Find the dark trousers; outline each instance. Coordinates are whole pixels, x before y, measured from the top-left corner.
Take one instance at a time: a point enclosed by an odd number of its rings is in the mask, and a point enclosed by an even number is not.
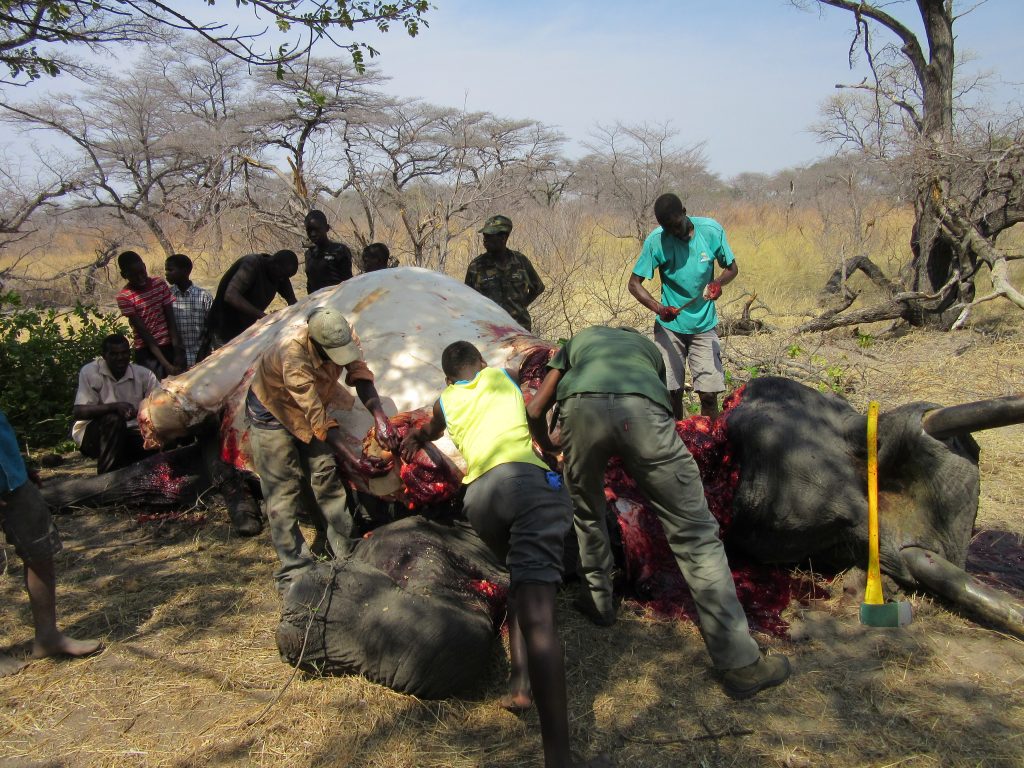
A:
[[[163,367],[149,349],[145,346],[134,350],[135,362],[151,370],[158,379],[164,378],[167,374]],[[171,344],[159,346],[159,348],[165,359],[173,363],[174,361],[174,349]]]
[[[101,417],[91,420],[86,427],[80,450],[83,455],[97,460],[97,474],[103,474],[134,463],[155,452],[143,450],[143,440],[138,430],[129,428],[125,419],[115,413],[109,413]]]

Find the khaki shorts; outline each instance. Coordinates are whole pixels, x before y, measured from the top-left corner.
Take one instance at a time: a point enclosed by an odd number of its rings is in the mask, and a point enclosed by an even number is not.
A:
[[[694,334],[682,334],[668,329],[656,322],[654,332],[654,341],[661,349],[666,364],[667,386],[670,391],[681,390],[685,382],[685,373],[684,366],[688,366],[693,383],[693,389],[700,393],[719,393],[725,390],[724,370],[721,359],[721,351],[719,339],[715,330]]]
[[[14,546],[19,557],[29,563],[49,560],[63,549],[59,534],[53,522],[47,505],[40,492],[31,481],[28,481],[2,497],[6,506],[0,507],[0,519],[8,543]]]

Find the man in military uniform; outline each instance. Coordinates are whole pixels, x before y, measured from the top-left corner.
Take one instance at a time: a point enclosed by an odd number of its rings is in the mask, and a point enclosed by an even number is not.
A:
[[[507,241],[513,225],[510,218],[500,215],[489,217],[481,230],[485,252],[470,263],[465,280],[466,284],[501,306],[521,325],[528,330],[532,330],[532,321],[527,308],[544,290],[545,286],[528,258],[521,253],[506,248]]]

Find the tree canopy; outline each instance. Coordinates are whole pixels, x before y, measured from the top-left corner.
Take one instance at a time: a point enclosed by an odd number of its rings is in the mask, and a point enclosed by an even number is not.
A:
[[[0,66],[6,66],[9,76],[3,83],[24,83],[76,67],[75,49],[99,49],[116,44],[160,41],[171,31],[183,31],[203,38],[250,65],[280,67],[309,54],[315,45],[324,41],[350,52],[356,68],[361,71],[366,57],[378,54],[369,44],[341,37],[359,25],[369,24],[386,33],[393,25],[400,25],[412,37],[427,23],[424,17],[430,7],[428,0],[258,0],[222,0],[220,6],[249,12],[247,17],[230,21],[204,20],[204,9],[181,10],[181,4],[156,0],[0,0]],[[205,6],[217,6],[217,0],[206,0]]]

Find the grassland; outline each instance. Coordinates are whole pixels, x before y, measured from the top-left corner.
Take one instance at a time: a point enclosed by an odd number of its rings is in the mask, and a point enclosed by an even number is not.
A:
[[[58,560],[62,622],[74,635],[103,637],[108,647],[101,655],[81,662],[42,661],[0,682],[0,764],[14,766],[329,766],[423,768],[535,768],[542,765],[536,716],[513,717],[497,705],[506,668],[500,658],[474,698],[423,702],[353,677],[296,676],[278,660],[274,640],[279,605],[270,578],[275,556],[265,536],[245,541],[232,536],[223,508],[213,503],[205,525],[137,523],[123,508],[75,513],[58,520],[67,548]],[[698,630],[693,625],[658,619],[627,599],[616,627],[596,629],[571,608],[575,585],[559,596],[558,617],[566,649],[573,745],[583,756],[608,753],[619,767],[779,768],[999,768],[1024,765],[1024,643],[973,623],[926,596],[911,596],[916,622],[901,631],[869,630],[858,625],[859,577],[850,575],[822,585],[832,597],[789,607],[790,637],[757,636],[762,645],[792,657],[796,674],[787,685],[740,704],[727,699],[713,681]],[[780,220],[726,222],[743,271],[734,292],[756,292],[775,333],[726,340],[725,360],[738,377],[751,367],[787,369],[808,380],[833,381],[858,408],[877,398],[886,408],[915,400],[954,403],[1024,391],[1024,338],[1020,314],[987,304],[968,331],[949,334],[915,331],[890,334],[880,327],[795,337],[788,330],[816,308],[816,292],[831,268],[818,243]],[[577,222],[553,223],[544,240],[518,232],[521,248],[546,266],[551,296],[559,285],[585,285],[590,293],[573,294],[583,311],[550,315],[549,333],[627,304],[614,292],[618,271],[630,265],[635,245]],[[978,541],[996,541],[1019,577],[1024,576],[1024,425],[979,434],[982,486],[976,532]],[[18,559],[4,546],[0,593],[7,608],[0,617],[0,647],[17,648],[31,636]],[[557,282],[548,258],[564,265],[567,281]],[[890,226],[902,233],[909,222],[897,216]],[[71,466],[56,473],[89,472],[88,466]],[[199,282],[209,285],[213,275],[199,270]]]

